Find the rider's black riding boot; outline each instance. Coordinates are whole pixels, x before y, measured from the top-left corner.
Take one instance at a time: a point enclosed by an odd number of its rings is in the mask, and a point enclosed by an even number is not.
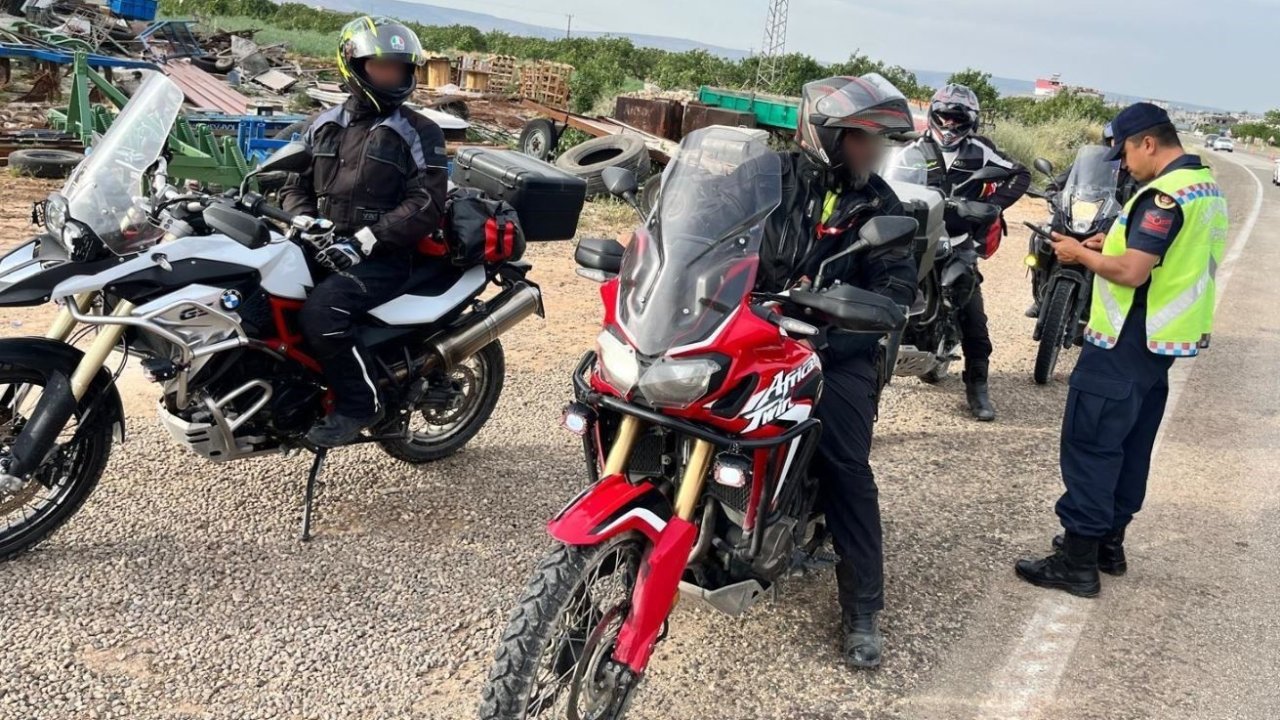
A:
[[[348,347],[321,360],[327,384],[337,397],[333,411],[309,431],[307,438],[313,445],[326,448],[338,447],[349,444],[358,438],[363,429],[379,422],[385,415],[372,374],[372,361],[360,346]]]
[[[966,397],[971,414],[979,421],[991,421],[995,419],[996,413],[989,396],[988,379],[989,361],[984,360],[967,363],[963,378],[966,389]]]
[[[847,560],[840,560],[836,566],[837,586],[842,619],[842,655],[847,665],[856,668],[875,668],[880,665],[883,648],[883,637],[879,628],[877,616],[883,601],[882,581],[867,577],[861,584],[860,577],[853,563]]]
[[[1126,532],[1122,529],[1100,539],[1098,546],[1098,567],[1101,572],[1116,576],[1123,576],[1127,571],[1127,561],[1123,545]],[[1063,546],[1064,536],[1060,534],[1054,537],[1052,542],[1054,550],[1061,550]]]
[[[1098,563],[1098,541],[1066,533],[1063,538],[1062,549],[1047,557],[1038,560],[1024,559],[1016,562],[1015,571],[1019,577],[1037,586],[1062,590],[1079,597],[1096,597],[1100,591],[1100,583]]]

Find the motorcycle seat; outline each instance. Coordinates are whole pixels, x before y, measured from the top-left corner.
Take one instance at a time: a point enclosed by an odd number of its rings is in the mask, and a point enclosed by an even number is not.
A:
[[[488,276],[484,266],[476,266],[462,271],[446,264],[428,263],[415,270],[399,296],[370,310],[368,315],[389,326],[415,326],[435,323],[472,297],[480,293],[488,281]]]

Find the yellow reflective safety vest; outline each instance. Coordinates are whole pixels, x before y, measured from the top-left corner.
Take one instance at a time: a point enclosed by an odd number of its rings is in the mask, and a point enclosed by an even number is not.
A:
[[[1181,210],[1184,222],[1159,265],[1152,270],[1147,298],[1146,329],[1148,349],[1155,354],[1184,357],[1196,355],[1200,348],[1207,347],[1212,328],[1215,303],[1215,273],[1223,257],[1228,231],[1227,205],[1209,168],[1183,168],[1158,177],[1139,191],[1127,204],[1104,240],[1103,255],[1118,256],[1126,252],[1129,216],[1138,200],[1154,192],[1164,193],[1173,199]],[[1138,289],[1122,286],[1095,275],[1089,324],[1084,338],[1094,345],[1106,349],[1116,346]]]

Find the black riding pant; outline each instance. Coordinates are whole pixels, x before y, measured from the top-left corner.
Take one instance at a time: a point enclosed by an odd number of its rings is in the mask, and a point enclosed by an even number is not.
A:
[[[871,359],[858,357],[824,369],[824,389],[815,414],[822,423],[822,432],[816,458],[816,470],[820,483],[822,505],[836,551],[842,560],[853,565],[857,576],[856,589],[841,588],[840,601],[848,613],[856,610],[848,605],[855,602],[857,612],[877,611],[883,608],[883,557],[881,521],[878,500],[878,490],[869,461],[876,407],[877,377],[874,363]]]
[[[369,354],[357,343],[356,333],[360,317],[369,310],[397,296],[406,284],[412,271],[412,256],[406,255],[371,258],[346,271],[330,274],[319,282],[309,296],[300,314],[301,329],[308,345],[323,368],[326,382],[335,395],[335,411],[350,417],[367,418],[378,410],[377,375]]]
[[[993,351],[993,347],[988,327],[988,319],[985,311],[980,274],[977,284],[969,300],[959,311],[958,317],[961,334],[961,345],[967,369],[979,368],[984,369]]]

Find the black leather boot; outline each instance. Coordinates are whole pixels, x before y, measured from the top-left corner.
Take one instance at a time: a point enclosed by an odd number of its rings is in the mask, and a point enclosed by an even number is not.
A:
[[[1100,591],[1100,583],[1098,563],[1098,541],[1084,538],[1068,533],[1063,538],[1062,549],[1047,557],[1039,560],[1026,559],[1016,562],[1015,571],[1019,577],[1037,586],[1062,590],[1079,597],[1096,597]]]
[[[853,668],[872,669],[880,665],[883,648],[883,637],[878,624],[878,612],[882,604],[882,586],[872,578],[865,578],[870,582],[861,583],[858,573],[852,562],[841,560],[836,566],[838,595],[842,619],[842,655],[846,664]]]
[[[968,406],[973,417],[980,421],[993,421],[997,415],[989,397],[988,378],[988,371],[989,365],[987,361],[980,361],[968,364],[963,375],[966,391]]]
[[[1124,529],[1099,539],[1098,550],[1098,567],[1099,571],[1115,576],[1123,576],[1127,571],[1127,563],[1123,545],[1124,539]],[[1063,545],[1063,535],[1059,534],[1054,537],[1052,545],[1055,550],[1061,550]]]

